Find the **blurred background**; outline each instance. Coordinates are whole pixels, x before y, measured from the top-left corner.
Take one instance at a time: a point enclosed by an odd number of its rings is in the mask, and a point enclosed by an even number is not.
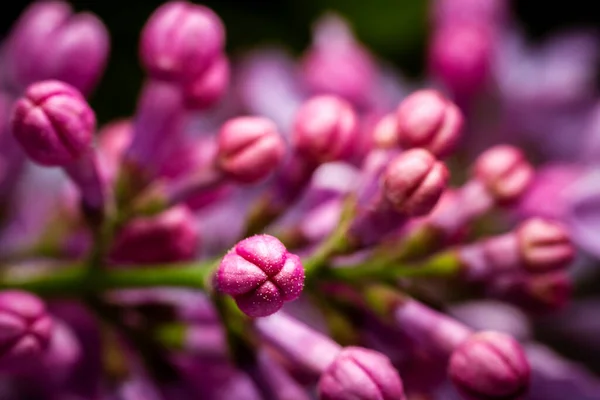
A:
[[[223,20],[227,29],[228,53],[234,56],[246,49],[265,44],[283,44],[292,52],[298,54],[309,45],[311,25],[319,16],[328,11],[335,11],[348,19],[360,40],[377,55],[395,65],[408,77],[420,77],[423,72],[425,48],[428,32],[427,19],[428,1],[422,0],[209,0],[201,2],[215,10]],[[140,30],[148,17],[164,1],[133,0],[69,1],[77,11],[89,10],[97,14],[109,28],[112,42],[111,59],[101,84],[92,97],[91,101],[101,123],[116,117],[131,115],[143,76],[137,57],[137,48]],[[541,0],[512,0],[511,4],[514,14],[530,39],[538,41],[554,33],[573,27],[587,27],[600,29],[600,13],[596,12],[597,1],[571,0],[567,2],[549,2]],[[6,34],[17,17],[31,1],[3,2],[0,6],[0,38]]]

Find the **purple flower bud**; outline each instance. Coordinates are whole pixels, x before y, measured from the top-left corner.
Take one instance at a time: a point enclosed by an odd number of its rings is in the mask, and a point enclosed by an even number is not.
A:
[[[474,334],[454,351],[449,361],[449,375],[459,392],[468,400],[504,399],[509,400],[516,400],[522,398],[528,391],[530,379],[530,367],[523,349],[516,340],[509,336],[498,332],[485,331]]]
[[[439,25],[449,24],[482,22],[496,25],[502,23],[509,11],[509,4],[504,0],[437,0],[433,2],[432,12],[433,22]]]
[[[199,234],[196,227],[194,217],[186,206],[178,206],[169,209],[155,216],[134,219],[127,225],[123,229],[116,238],[109,256],[116,263],[139,263],[146,264],[166,262],[174,262],[188,260],[194,257],[199,241]]]
[[[536,218],[527,220],[521,224],[517,231],[520,248],[521,257],[525,268],[533,272],[542,272],[550,270],[563,268],[569,265],[573,260],[575,256],[575,249],[568,233],[563,226],[557,223],[539,218]]]
[[[53,1],[49,2],[36,2],[25,11],[14,28],[8,41],[8,68],[12,78],[20,88],[39,80],[54,79],[65,81],[85,93],[89,93],[98,80],[106,62],[109,50],[109,41],[107,29],[95,15],[88,13],[72,14],[72,10],[66,2]]]
[[[218,144],[218,166],[226,174],[234,180],[244,183],[254,183],[265,178],[278,167],[283,158],[285,151],[285,144],[274,123],[263,117],[237,117],[226,122],[222,127],[219,133]]]
[[[45,166],[65,166],[78,160],[91,148],[95,126],[95,115],[79,91],[69,85],[59,81],[42,81],[29,86],[24,96],[18,100],[14,108],[11,123],[13,133],[25,152],[34,161]]]
[[[356,41],[345,21],[338,16],[328,15],[317,23],[313,45],[304,56],[302,62],[302,75],[309,89],[316,94],[331,94],[339,96],[357,105],[363,105],[369,97],[375,86],[377,73],[375,63],[370,53]]]
[[[441,157],[450,154],[458,143],[463,125],[463,116],[459,108],[440,93],[434,90],[421,90],[412,94],[402,101],[396,112],[397,120],[397,133],[399,144],[404,148],[423,147],[436,156]]]
[[[267,235],[257,235],[241,241],[225,255],[220,264],[215,277],[215,283],[218,290],[229,295],[233,296],[241,310],[246,314],[252,317],[262,317],[270,315],[276,312],[282,307],[284,302],[292,301],[299,297],[302,291],[304,283],[304,270],[299,257],[288,252],[283,244],[277,238]]]
[[[481,89],[487,81],[493,49],[494,39],[489,28],[479,24],[448,24],[435,32],[429,50],[429,67],[433,74],[439,78],[452,92],[460,96],[471,95]]]
[[[185,1],[170,1],[159,7],[151,16],[144,27],[141,35],[140,54],[143,65],[151,76],[158,79],[184,81],[199,76],[218,57],[224,46],[225,35],[224,28],[220,19],[211,9]]]
[[[228,88],[230,76],[230,71],[229,62],[226,56],[222,55],[213,61],[209,67],[200,75],[196,77],[190,82],[186,82],[183,88],[183,98],[184,104],[188,109],[199,110],[208,109],[217,103],[223,96]]]
[[[444,164],[438,161],[428,152],[422,149],[414,149],[402,153],[391,161],[384,173],[383,182],[385,197],[398,211],[411,216],[421,216],[429,213],[436,204],[445,189],[449,176],[448,170]]]
[[[109,123],[101,128],[98,134],[98,149],[107,175],[111,181],[116,175],[124,155],[131,142],[133,131],[133,126],[131,120],[119,120]]]
[[[474,172],[475,177],[483,183],[499,204],[511,203],[516,200],[525,193],[533,179],[534,173],[533,167],[526,159],[523,153],[516,147],[505,145],[499,145],[491,148],[480,154],[475,163]]]
[[[353,155],[358,135],[358,120],[352,108],[346,101],[334,96],[325,95],[311,98],[300,107],[295,116],[293,127],[293,141],[297,150],[308,159],[321,163],[331,161],[347,159]]]
[[[405,399],[403,385],[397,371],[386,356],[376,351],[358,347],[348,347],[343,349],[334,361],[321,376],[318,386],[319,398],[323,400],[343,400],[347,399],[368,400],[376,399],[387,400],[400,400]]]
[[[49,343],[52,332],[53,323],[46,311],[44,303],[37,297],[26,292],[13,290],[0,292],[0,371],[16,371],[27,367],[40,360]]]
[[[391,113],[384,116],[374,125],[372,133],[372,141],[375,147],[384,149],[395,148],[398,144],[398,127],[396,115]]]

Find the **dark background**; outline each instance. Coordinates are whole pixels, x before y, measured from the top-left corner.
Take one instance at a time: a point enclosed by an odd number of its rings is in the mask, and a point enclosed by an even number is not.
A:
[[[201,2],[216,11],[222,17],[227,29],[227,42],[229,54],[234,55],[247,48],[266,43],[284,44],[298,54],[308,45],[310,38],[310,28],[313,21],[324,12],[330,10],[337,11],[350,21],[359,39],[378,55],[392,62],[408,76],[419,76],[422,70],[424,49],[427,37],[427,7],[429,2],[425,0],[209,0]],[[97,14],[107,25],[111,35],[112,49],[108,68],[101,83],[91,101],[102,123],[113,117],[131,115],[143,75],[137,60],[137,45],[140,31],[148,16],[164,1],[131,0],[73,1],[71,3],[77,11],[88,10]],[[600,14],[595,11],[597,0],[577,0],[549,2],[542,0],[512,0],[511,4],[515,15],[530,37],[535,40],[569,27],[590,26],[600,29]],[[30,2],[13,2],[3,1],[0,7],[0,38],[4,35],[21,12]]]

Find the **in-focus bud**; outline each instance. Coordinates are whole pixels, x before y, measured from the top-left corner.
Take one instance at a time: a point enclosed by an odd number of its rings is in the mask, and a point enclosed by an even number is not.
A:
[[[526,159],[523,153],[518,148],[507,145],[499,145],[491,148],[482,153],[476,160],[474,172],[475,177],[485,185],[487,189],[495,198],[498,203],[509,203],[514,201],[524,194],[532,181],[534,174],[534,170],[532,166]]]
[[[342,350],[334,361],[321,376],[318,386],[319,398],[323,400],[344,400],[348,399],[365,400],[405,400],[403,385],[398,373],[392,364],[389,358],[378,352],[360,347],[347,347]]]
[[[223,55],[215,59],[215,60],[203,73],[189,82],[185,83],[183,89],[183,98],[184,104],[188,109],[203,110],[211,107],[217,103],[223,96],[227,90],[230,76],[230,69],[227,57]]]
[[[304,270],[299,257],[288,252],[284,245],[276,238],[268,235],[257,235],[241,241],[225,255],[220,264],[215,277],[216,288],[223,293],[233,296],[240,309],[246,314],[252,317],[262,317],[270,315],[276,312],[282,307],[284,302],[292,301],[299,297],[302,291],[304,283]]]
[[[274,123],[263,117],[237,117],[226,122],[220,130],[218,140],[218,154],[217,158],[218,166],[224,173],[234,180],[244,183],[253,183],[264,179],[280,164],[285,152],[285,144]]]
[[[523,349],[516,340],[509,336],[498,332],[484,331],[472,335],[453,352],[449,362],[449,375],[459,392],[468,400],[484,400],[495,399],[516,400],[522,398],[528,390],[530,381],[530,367]]]
[[[421,216],[429,213],[436,204],[445,189],[449,176],[448,170],[444,164],[438,161],[428,152],[422,149],[412,149],[401,154],[391,161],[384,173],[383,180],[384,193],[386,198],[399,212],[413,216]]]
[[[141,34],[140,54],[142,62],[149,74],[158,79],[174,81],[184,81],[199,76],[219,55],[223,48],[225,37],[224,27],[220,19],[211,9],[185,1],[170,1],[159,7],[148,20]]]
[[[155,216],[135,219],[125,226],[116,239],[110,254],[110,259],[116,263],[122,263],[142,264],[176,262],[193,259],[198,247],[199,236],[194,217],[186,206],[178,206],[167,210]]]
[[[358,133],[356,115],[349,103],[337,97],[327,95],[314,97],[303,104],[296,114],[293,125],[293,142],[299,153],[311,160],[320,163],[338,160],[344,160],[353,155]]]
[[[446,156],[453,151],[460,138],[461,131],[463,126],[463,116],[459,108],[440,93],[434,90],[421,90],[412,94],[402,101],[397,110],[397,132],[399,144],[404,148],[422,147],[438,157]]]
[[[72,86],[59,81],[43,81],[30,85],[22,98],[18,100],[13,111],[11,122],[12,132],[28,156],[37,163],[48,166],[64,166],[76,161],[88,151],[92,143],[96,120],[93,112],[80,92]]]
[[[49,343],[52,331],[53,323],[46,311],[44,303],[34,295],[21,291],[11,290],[0,292],[0,371],[6,372],[17,371],[32,365],[40,360]]]
[[[568,233],[564,227],[557,223],[540,218],[525,220],[517,230],[518,239],[522,261],[525,268],[533,272],[542,272],[555,269],[560,269],[566,267],[573,261],[575,254],[575,249]]]

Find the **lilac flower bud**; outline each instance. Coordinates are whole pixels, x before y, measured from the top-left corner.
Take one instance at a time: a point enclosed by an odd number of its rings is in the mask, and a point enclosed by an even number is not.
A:
[[[525,193],[533,179],[534,173],[533,167],[526,159],[523,153],[516,147],[505,145],[499,145],[491,148],[480,154],[476,161],[474,171],[475,177],[483,183],[494,197],[498,203],[510,203],[516,200]]]
[[[311,98],[300,107],[295,117],[293,127],[293,142],[298,151],[307,158],[319,163],[346,159],[352,156],[355,150],[355,146],[358,136],[357,118],[352,108],[346,101],[334,96],[325,95]]]
[[[439,25],[449,24],[482,22],[497,25],[503,22],[508,13],[509,4],[504,0],[437,0],[433,2],[432,13],[433,22]]]
[[[11,123],[13,133],[25,152],[34,161],[45,166],[63,166],[76,161],[88,151],[92,143],[95,126],[95,115],[81,94],[74,87],[59,81],[42,81],[29,86],[22,98],[18,100],[14,108]]]
[[[138,263],[145,264],[182,261],[191,259],[195,255],[199,240],[199,234],[196,227],[194,217],[186,206],[178,206],[169,209],[155,216],[134,219],[127,225],[123,229],[116,238],[109,256],[116,263]]]
[[[88,13],[73,14],[67,2],[52,1],[50,2],[36,2],[25,11],[14,28],[8,41],[8,54],[7,58],[9,73],[19,87],[23,87],[40,80],[53,79],[65,81],[85,93],[89,93],[98,80],[107,60],[109,48],[109,41],[107,29],[95,15]]]
[[[542,274],[528,275],[523,274],[519,275],[506,277],[495,282],[493,286],[489,288],[491,295],[512,303],[517,305],[533,313],[544,313],[561,309],[565,307],[571,298],[573,290],[573,284],[571,279],[563,269]]]
[[[31,365],[39,360],[48,346],[52,332],[52,320],[48,315],[44,304],[39,298],[26,292],[12,290],[0,292],[0,371],[17,371]]]
[[[267,177],[281,162],[285,152],[285,145],[274,123],[267,119],[260,117],[237,117],[226,122],[222,127],[219,133],[217,162],[220,169],[231,178],[242,183],[254,183]]]
[[[358,43],[344,20],[336,16],[328,15],[318,22],[316,26],[313,44],[303,58],[302,63],[302,75],[309,89],[316,94],[331,94],[339,96],[355,104],[363,105],[370,96],[376,82],[376,66],[369,52]]]
[[[347,347],[342,350],[334,361],[321,376],[318,386],[319,398],[323,400],[343,400],[347,399],[368,400],[378,399],[383,400],[400,400],[405,399],[403,384],[397,372],[388,357],[378,352],[358,347]]]
[[[387,149],[396,147],[398,143],[398,127],[396,115],[391,113],[384,116],[374,125],[372,133],[372,141],[375,147],[380,148]]]
[[[440,93],[434,90],[420,90],[407,97],[399,106],[396,112],[397,120],[397,132],[399,143],[403,148],[423,147],[438,157],[446,156],[453,151],[460,138],[461,131],[463,126],[463,116],[459,108]]]
[[[449,361],[449,374],[454,384],[462,395],[469,400],[499,399],[516,400],[521,398],[528,392],[530,377],[530,367],[523,349],[516,340],[509,336],[501,333],[490,331],[485,331],[474,334],[454,351]]]
[[[488,27],[477,24],[448,24],[435,32],[429,50],[429,68],[450,90],[460,96],[470,95],[480,90],[487,80],[489,73],[493,49],[493,37]]]
[[[401,154],[391,161],[384,173],[383,182],[385,197],[398,211],[411,216],[421,216],[429,213],[436,204],[445,189],[449,174],[448,170],[444,164],[438,161],[428,152],[422,149],[412,149]]]
[[[246,314],[252,317],[262,317],[270,315],[276,312],[282,307],[284,302],[292,301],[299,297],[302,291],[304,282],[304,270],[299,257],[288,252],[283,244],[277,238],[267,235],[257,235],[241,241],[225,255],[220,264],[215,277],[216,288],[220,291],[233,296],[240,309]]]
[[[575,256],[575,249],[568,233],[560,224],[539,218],[526,220],[518,229],[517,234],[520,246],[520,251],[523,264],[528,270],[537,272],[563,268],[571,263]]]
[[[225,37],[224,28],[220,19],[211,9],[185,1],[170,1],[159,7],[151,16],[147,22],[141,34],[140,55],[143,64],[149,74],[158,79],[184,81],[199,76],[211,64],[223,49]]]
[[[223,96],[228,88],[230,76],[230,71],[229,62],[226,56],[222,55],[213,61],[211,65],[200,75],[196,77],[191,81],[186,83],[183,88],[183,98],[184,104],[188,109],[201,110],[208,109],[217,103]]]

